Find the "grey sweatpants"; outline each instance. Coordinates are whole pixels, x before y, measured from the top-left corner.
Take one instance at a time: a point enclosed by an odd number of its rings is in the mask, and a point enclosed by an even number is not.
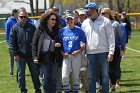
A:
[[[79,77],[81,65],[81,54],[79,54],[75,57],[71,55],[69,56],[71,57],[65,58],[63,59],[62,72],[62,82],[64,91],[69,91],[70,90],[69,79],[70,74],[72,71],[72,78],[73,84],[72,82],[73,86],[73,89],[72,87],[73,91],[77,91],[79,89],[80,77]]]
[[[12,53],[10,47],[9,49],[9,59],[10,71],[10,75],[12,73],[13,75],[14,69],[14,55]]]

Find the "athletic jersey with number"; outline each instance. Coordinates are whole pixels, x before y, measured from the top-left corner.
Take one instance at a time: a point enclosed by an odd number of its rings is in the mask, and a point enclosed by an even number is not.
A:
[[[85,34],[82,29],[76,26],[74,28],[70,29],[69,30],[68,26],[65,27],[61,29],[60,30],[58,34],[60,41],[63,46],[64,53],[66,53],[71,54],[73,51],[78,50],[82,47],[80,47],[80,42],[86,43],[86,39]]]

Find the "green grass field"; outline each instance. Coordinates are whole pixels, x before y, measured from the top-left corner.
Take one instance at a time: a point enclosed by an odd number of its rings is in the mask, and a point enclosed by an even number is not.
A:
[[[140,93],[140,30],[135,30],[137,31],[133,31],[132,36],[132,37],[127,45],[128,48],[131,48],[131,51],[130,49],[126,49],[125,59],[124,57],[122,60],[121,66],[122,70],[121,87],[117,89],[117,93]],[[15,68],[14,77],[11,77],[9,74],[8,54],[8,51],[6,43],[4,42],[5,43],[0,43],[0,93],[19,93],[19,91],[18,87],[16,83],[16,75],[15,77],[16,71],[16,66]],[[34,93],[34,91],[30,76],[28,69],[27,68],[26,75],[26,83],[28,91],[28,93]],[[4,40],[6,40],[5,39],[4,35],[0,35],[0,42]],[[0,32],[3,32],[2,29]]]

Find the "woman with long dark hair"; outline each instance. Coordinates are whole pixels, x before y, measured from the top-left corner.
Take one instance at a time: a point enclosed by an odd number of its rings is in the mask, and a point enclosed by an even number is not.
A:
[[[34,61],[34,63],[39,64],[43,75],[42,79],[42,83],[44,91],[44,93],[55,93],[56,91],[56,79],[57,75],[58,63],[56,56],[57,54],[59,57],[59,52],[55,51],[61,46],[59,42],[58,44],[57,33],[59,29],[57,25],[59,21],[57,14],[56,14],[52,12],[48,12],[44,14],[43,14],[40,19],[40,23],[38,28],[36,30],[33,38],[32,45],[32,49]]]

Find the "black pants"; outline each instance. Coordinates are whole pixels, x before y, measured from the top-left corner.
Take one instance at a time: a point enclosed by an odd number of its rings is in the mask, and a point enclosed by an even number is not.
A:
[[[117,70],[117,66],[118,62],[120,62],[121,57],[120,53],[120,49],[119,48],[115,48],[115,51],[113,57],[113,61],[109,63],[109,73],[112,86],[113,85],[117,84],[116,83],[116,78],[117,80],[116,76]]]

